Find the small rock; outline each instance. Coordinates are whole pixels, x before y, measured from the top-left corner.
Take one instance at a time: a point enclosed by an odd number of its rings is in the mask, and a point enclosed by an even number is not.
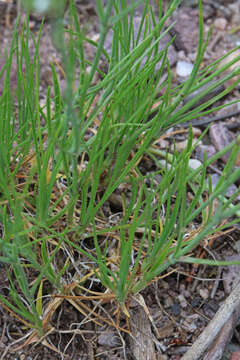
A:
[[[107,53],[110,55],[112,50],[113,32],[111,28],[107,33],[105,40],[104,47]],[[171,44],[168,48],[168,61],[169,59],[170,66],[174,66],[176,64],[177,54],[177,53],[173,45]],[[137,11],[133,16],[133,23],[134,33],[137,34],[140,28],[142,19],[142,16],[138,16]],[[167,34],[159,41],[158,45],[159,51],[166,48],[166,46],[171,39],[171,35]],[[162,64],[162,60],[160,62],[156,64],[156,70],[160,69]],[[146,62],[147,58],[147,55],[142,61],[140,66],[143,67]],[[141,31],[139,42],[143,40],[144,31]],[[151,29],[155,28],[151,21],[150,25]],[[131,44],[132,46],[132,41]]]
[[[188,142],[187,138],[186,140],[178,142],[177,142],[173,145],[171,147],[172,151],[175,147],[176,149],[176,150],[180,152],[184,150],[187,146]]]
[[[174,12],[173,16],[173,20],[177,21],[174,25],[175,30],[179,33],[179,38],[181,42],[184,45],[180,48],[187,51],[185,52],[188,53],[196,46],[198,42],[198,38],[199,26],[198,27],[199,16],[198,11],[195,10],[197,9],[192,9],[191,7],[186,5]]]
[[[239,58],[240,54],[240,49],[237,49],[237,50],[230,54],[219,63],[219,67],[221,67],[227,64],[235,59]],[[233,73],[240,65],[240,59],[233,64],[225,71],[221,74],[224,75],[225,77],[225,75]],[[231,86],[235,81],[239,79],[239,72],[238,74],[227,81],[225,83],[225,87]]]
[[[183,294],[185,298],[190,298],[191,297],[191,293],[187,290],[185,290],[184,289]]]
[[[227,20],[224,18],[217,18],[216,20],[215,18],[214,25],[217,29],[222,31],[226,29],[227,25]]]
[[[34,29],[36,25],[36,21],[32,20],[30,20],[29,23],[29,29],[32,30]]]
[[[178,61],[177,63],[176,70],[176,74],[181,77],[188,77],[191,73],[193,68],[193,64],[185,61]]]
[[[185,330],[192,333],[193,332],[197,329],[197,325],[196,323],[199,318],[199,315],[197,314],[193,314],[195,315],[188,316],[184,321],[182,325]]]
[[[229,198],[233,195],[236,194],[239,189],[238,188],[235,184],[233,184],[229,186],[225,194],[226,197]],[[214,174],[211,175],[212,188],[215,189],[215,187],[216,187],[220,177],[219,175],[214,173]],[[235,195],[235,200],[240,200],[240,195],[239,193],[236,197]]]
[[[118,211],[122,210],[122,199],[121,195],[114,193],[112,193],[109,198],[110,207],[116,211]]]
[[[164,307],[169,308],[172,306],[173,306],[173,301],[171,297],[170,296],[166,296],[168,297],[164,299]]]
[[[163,325],[158,328],[158,340],[166,339],[167,338],[173,335],[174,331],[174,326],[171,322],[167,322],[167,323]]]
[[[235,112],[239,112],[240,110],[240,103],[233,103],[235,104],[228,105],[228,106],[221,109],[217,112],[217,115],[220,116],[230,116],[228,115]]]
[[[182,326],[184,329],[185,330],[192,333],[197,329],[197,325],[194,323],[193,322],[189,323],[186,321],[184,321],[182,325]]]
[[[169,285],[168,282],[162,279],[161,282],[161,288],[162,286],[164,290],[168,290],[169,289]]]
[[[201,129],[200,129],[196,127],[192,127],[192,130],[194,137],[199,138],[200,137],[202,133]]]
[[[174,303],[171,307],[171,310],[174,316],[179,316],[181,313],[181,308],[179,304],[178,303]]]
[[[224,289],[227,294],[230,294],[232,290],[237,284],[239,280],[239,265],[229,265],[227,268],[226,266],[223,272],[223,283]],[[224,259],[226,261],[240,261],[240,255],[238,254],[230,256],[225,256]]]
[[[187,147],[188,143],[188,139],[186,139],[186,140],[178,142],[177,142],[170,147],[170,148],[173,152],[176,147],[176,150],[180,152],[184,150]],[[194,145],[198,140],[195,138],[194,137],[192,144]],[[201,143],[200,141],[199,143]]]
[[[194,307],[198,307],[199,306],[201,302],[200,297],[196,296],[198,297],[194,297],[191,302],[191,305],[194,309]]]
[[[218,174],[214,173],[215,174],[211,174],[211,182],[213,190],[215,189],[219,180],[220,176]]]
[[[103,346],[107,346],[112,348],[120,345],[121,343],[121,342],[118,336],[115,332],[110,331],[99,335],[98,338],[98,344]]]
[[[159,148],[164,149],[169,148],[169,141],[168,141],[164,139],[159,139],[161,140],[158,140],[155,144],[159,146]]]
[[[214,155],[216,154],[216,150],[214,146],[212,145],[205,145],[201,144],[197,146],[195,150],[195,155],[198,160],[203,161],[204,157],[205,152],[206,154],[207,159],[209,159]]]
[[[167,161],[166,163],[166,160],[161,160],[161,158],[158,162],[158,163],[161,167],[165,168],[170,171],[171,167],[171,163],[170,165]]]
[[[178,297],[178,298],[180,305],[183,309],[187,307],[188,305],[188,304],[185,298],[181,293]]]
[[[181,50],[176,54],[178,55],[178,59],[181,60],[185,61],[186,60],[186,56],[184,51],[182,50]]]
[[[240,240],[237,240],[233,245],[234,249],[236,250],[239,255],[240,253]]]
[[[180,283],[179,287],[179,291],[182,293],[186,288],[186,285],[184,283]]]
[[[227,129],[227,127],[222,124],[214,124],[210,127],[209,134],[212,143],[218,151],[219,151],[223,149],[232,142],[235,138],[234,134]],[[222,156],[222,160],[226,163],[228,159],[230,154],[228,153]]]
[[[240,351],[236,351],[238,352],[233,352],[231,356],[230,360],[240,360]]]
[[[236,194],[236,192],[240,189],[234,184],[233,184],[229,186],[226,193],[226,197],[230,198],[232,195]],[[234,199],[239,200],[239,198],[240,200],[239,195]]]
[[[232,17],[231,20],[231,25],[233,26],[237,25],[238,27],[239,23],[239,17],[240,5],[239,1],[234,1],[233,3],[229,4],[228,3],[228,8],[231,12]]]
[[[209,303],[207,303],[203,305],[202,310],[203,312],[207,317],[212,318],[215,314],[216,313],[212,308],[212,307],[207,304]]]
[[[162,180],[162,176],[160,174],[156,174],[155,176],[154,174],[154,179],[158,185],[159,184],[160,184]]]
[[[189,166],[192,170],[196,170],[197,169],[201,166],[202,166],[202,165],[201,161],[200,161],[196,159],[190,159],[189,162]]]
[[[205,22],[207,20],[211,20],[212,18],[215,14],[215,10],[211,4],[208,4],[207,1],[205,5],[204,3],[203,14]]]
[[[199,295],[205,300],[207,300],[209,297],[209,293],[208,289],[204,288],[200,288],[198,291]]]

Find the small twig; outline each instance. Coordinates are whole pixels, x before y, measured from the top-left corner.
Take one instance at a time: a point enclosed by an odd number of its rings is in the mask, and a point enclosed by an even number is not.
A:
[[[5,319],[4,320],[4,324],[3,325],[2,332],[0,340],[0,345],[2,348],[4,338],[7,325],[7,323]]]
[[[223,37],[223,33],[218,33],[210,44],[208,46],[208,50],[207,48],[208,53],[212,54],[214,51],[215,47]]]
[[[226,322],[227,322],[234,312],[240,305],[240,282],[239,282],[217,312],[214,317],[207,326],[197,340],[182,358],[182,360],[199,360],[201,355],[206,351],[215,339]]]
[[[216,277],[215,282],[211,292],[210,298],[213,299],[215,296],[218,286],[219,286],[221,274],[223,269],[221,268],[223,267],[218,267],[217,279]]]
[[[236,110],[238,111],[228,113],[228,114],[219,115],[214,117],[210,117],[206,119],[200,120],[192,120],[186,123],[180,124],[181,127],[189,127],[190,123],[194,126],[198,127],[203,128],[207,127],[211,122],[215,122],[224,120],[231,117],[236,116],[240,114],[240,110]],[[229,128],[239,127],[240,125],[239,121],[238,123],[237,121],[235,125],[234,123],[229,124],[225,124],[226,127]]]
[[[222,176],[222,171],[220,170],[214,166],[210,164],[209,166],[208,164],[208,168],[212,170],[214,172],[221,176]]]
[[[217,360],[221,358],[222,358],[223,353],[227,344],[228,344],[232,337],[234,326],[235,328],[234,321],[234,314],[231,315],[231,316],[221,329],[218,335],[214,341],[211,347],[205,356],[203,360]]]
[[[201,278],[206,268],[206,266],[204,266],[200,268],[196,277],[194,277],[194,281],[192,285],[191,290],[193,292],[195,291],[197,286],[199,282],[199,278]]]
[[[231,316],[221,329],[217,337],[208,351],[203,360],[217,360],[221,358],[222,358],[224,352],[226,347],[231,339],[239,320],[240,310],[240,306],[238,306],[232,314]]]

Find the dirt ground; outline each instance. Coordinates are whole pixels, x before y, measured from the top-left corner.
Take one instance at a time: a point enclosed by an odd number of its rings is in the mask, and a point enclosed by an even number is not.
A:
[[[55,351],[42,343],[20,347],[14,352],[10,351],[20,344],[12,345],[20,336],[24,337],[24,327],[0,306],[0,359],[23,360],[44,360],[63,359],[82,360],[105,359],[118,360],[123,359],[148,360],[180,360],[212,319],[239,279],[239,266],[216,268],[205,266],[182,265],[169,270],[169,275],[156,281],[142,292],[140,297],[129,305],[130,311],[130,320],[122,315],[119,323],[122,329],[130,329],[131,333],[122,331],[106,323],[99,326],[90,321],[85,321],[85,317],[66,301],[62,303],[61,309],[56,311],[52,320],[55,330],[45,338]],[[204,5],[205,32],[213,25],[212,35],[204,59],[205,64],[212,62],[240,43],[240,1],[206,1]],[[198,10],[195,0],[184,1],[174,16],[176,39],[169,49],[169,60],[177,81],[182,81],[186,63],[192,65],[195,58],[198,38]],[[222,121],[214,122],[204,140],[197,148],[193,160],[202,161],[204,150],[210,156],[233,140],[239,133],[240,125],[239,108],[235,105],[214,114],[214,117],[222,116]],[[225,260],[234,258],[240,260],[240,226],[236,226],[227,233],[211,238],[205,246],[197,249],[195,255]],[[51,43],[50,26],[47,21],[44,27],[39,52],[40,56],[41,76],[40,96],[43,104],[46,96],[47,87],[52,85],[50,62],[55,63],[61,80],[61,86],[64,87],[64,78],[60,68],[61,61],[60,56]],[[202,358],[210,360],[216,359],[233,360],[240,359],[240,329],[237,319],[233,319],[229,330],[225,329],[210,346],[210,350]],[[0,55],[9,46],[17,11],[17,3],[9,1],[0,1]],[[76,1],[80,19],[88,34],[93,39],[97,39],[98,33],[97,20],[93,1]],[[115,320],[116,303],[97,304],[94,300],[88,307],[98,307],[102,316]],[[180,151],[186,144],[186,134],[166,141],[163,146],[170,146],[175,140]],[[226,159],[222,159],[211,168],[213,178],[217,181]],[[30,26],[33,33],[37,35],[41,20],[33,15],[30,20]],[[239,89],[236,89],[222,101],[227,102],[239,98]],[[3,269],[0,278],[0,291],[5,292],[6,281]],[[204,126],[195,125],[194,132],[196,138],[203,130]],[[13,70],[11,81],[12,89],[16,84],[16,75]],[[111,37],[106,38],[106,49],[109,50],[111,45]],[[94,56],[90,45],[86,50],[90,58]],[[235,192],[239,183],[229,189],[229,195]],[[135,25],[139,25],[139,14],[136,14]],[[141,166],[148,172],[147,165],[143,162]],[[0,58],[0,70],[5,61]],[[144,306],[140,304],[144,298]],[[0,81],[0,95],[2,85]]]

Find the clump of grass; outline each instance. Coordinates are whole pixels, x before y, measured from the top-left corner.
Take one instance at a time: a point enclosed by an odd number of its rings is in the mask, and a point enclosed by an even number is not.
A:
[[[234,63],[240,60],[238,56],[227,65],[219,65],[221,59],[204,69],[200,68],[207,43],[204,39],[202,5],[199,1],[199,44],[193,71],[185,83],[178,87],[172,86],[172,75],[167,56],[170,41],[164,49],[159,49],[159,42],[169,29],[164,27],[166,21],[177,8],[179,1],[173,0],[163,16],[160,3],[159,19],[156,19],[150,4],[146,1],[138,34],[133,31],[133,11],[142,1],[133,1],[129,7],[126,1],[108,1],[106,6],[100,0],[96,1],[100,28],[100,37],[98,44],[86,38],[79,24],[74,2],[70,4],[70,27],[65,30],[61,18],[52,22],[53,40],[61,54],[66,76],[66,89],[61,93],[56,70],[52,65],[53,89],[54,95],[50,96],[51,90],[47,90],[45,107],[41,106],[39,100],[40,67],[38,53],[41,31],[37,39],[34,56],[30,56],[28,44],[31,35],[27,23],[18,36],[17,24],[14,31],[11,48],[6,58],[6,69],[3,94],[0,100],[0,139],[1,153],[0,164],[1,220],[0,261],[5,264],[9,279],[9,296],[0,295],[1,303],[40,335],[48,331],[51,316],[64,298],[78,309],[80,305],[67,295],[89,294],[92,290],[83,288],[89,278],[93,284],[100,280],[104,290],[110,292],[110,299],[115,298],[126,312],[126,299],[143,289],[172,265],[182,261],[220,265],[224,262],[193,258],[193,250],[205,239],[230,227],[239,220],[240,205],[234,202],[239,192],[225,199],[226,190],[240,177],[240,169],[235,167],[240,142],[239,138],[194,171],[189,167],[189,160],[194,149],[192,132],[190,126],[187,148],[181,153],[161,152],[154,144],[170,127],[213,112],[215,103],[232,90],[239,80],[234,82],[221,93],[199,105],[199,100],[215,88],[239,74],[239,69],[228,75],[219,76]],[[206,177],[207,167],[227,152],[232,153],[214,190]],[[121,214],[113,225],[105,209],[108,200],[119,188],[123,189],[120,202]],[[14,99],[10,90],[10,73],[13,56],[17,59],[17,88]],[[155,170],[149,174],[143,174],[138,165],[145,155],[153,160]],[[104,49],[104,42],[109,29],[113,30],[112,51],[110,57]],[[85,56],[84,44],[91,43],[96,52],[92,64]],[[200,89],[199,96],[181,105],[183,100],[192,92]],[[100,63],[103,56],[109,64],[107,74],[101,72]],[[59,299],[49,299],[46,288]],[[80,70],[79,79],[74,78],[76,65]],[[95,290],[96,298],[107,296]],[[213,210],[213,201],[218,201],[217,210]],[[96,83],[93,78],[100,73],[100,80]],[[161,176],[161,181],[156,183],[155,176]],[[190,201],[186,194],[190,191],[192,196]],[[28,282],[33,273],[34,281]],[[161,67],[155,70],[160,61]],[[164,93],[159,97],[162,88]]]

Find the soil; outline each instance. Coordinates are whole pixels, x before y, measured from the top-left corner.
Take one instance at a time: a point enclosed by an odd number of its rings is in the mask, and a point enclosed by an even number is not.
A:
[[[80,312],[66,299],[57,307],[51,318],[52,326],[39,343],[31,342],[24,344],[24,337],[27,333],[22,323],[15,317],[0,306],[0,339],[1,359],[22,360],[50,360],[55,359],[90,360],[94,359],[179,360],[185,354],[211,320],[238,280],[240,269],[236,266],[217,268],[206,266],[182,265],[169,270],[168,276],[158,279],[145,289],[138,298],[130,301],[129,308],[130,318],[118,309],[115,300],[98,302],[94,300],[82,303]],[[204,59],[205,65],[214,61],[239,44],[240,34],[240,1],[209,1],[203,1],[205,32],[213,26],[211,38]],[[182,81],[179,71],[180,62],[193,63],[196,53],[198,37],[198,9],[195,1],[185,1],[174,16],[176,38],[169,50],[169,61],[177,81]],[[231,116],[237,108],[232,106],[225,111],[225,118],[209,130],[204,142],[196,150],[194,161],[203,158],[203,149],[211,155],[239,135],[239,115]],[[61,70],[61,56],[52,44],[50,24],[47,20],[44,26],[39,50],[41,75],[40,96],[42,103],[44,103],[48,86],[52,86],[51,73],[51,62],[55,63],[60,79],[60,85],[64,89],[64,76]],[[207,256],[224,260],[233,257],[239,261],[240,255],[239,239],[240,227],[236,226],[224,234],[220,234],[196,250],[196,256]],[[0,55],[10,46],[12,33],[17,13],[17,4],[13,1],[0,1]],[[90,38],[97,40],[99,33],[94,1],[76,1],[81,23]],[[233,332],[224,347],[222,359],[237,359],[240,352],[240,328],[236,325]],[[3,267],[0,273],[0,291],[8,296],[7,275]],[[30,16],[30,27],[34,35],[38,35],[41,19],[36,16]],[[222,101],[227,102],[239,98],[239,89],[237,88]],[[212,168],[212,174],[218,177],[226,158]],[[174,138],[180,148],[186,146],[186,134]],[[11,82],[12,90],[16,87],[16,76],[13,63]],[[90,59],[94,57],[93,47],[88,46],[86,51]],[[202,126],[195,125],[194,133],[197,137],[203,130]],[[94,310],[100,316],[108,321],[100,321],[96,325]],[[111,199],[108,210],[110,214],[116,203],[117,199]],[[106,50],[111,49],[111,35],[106,40]],[[99,283],[90,286],[91,291],[99,291]],[[139,9],[136,14],[134,26],[139,26]],[[167,139],[162,146],[171,146],[171,140]],[[149,171],[147,162],[140,165]],[[23,11],[20,19],[23,23],[25,15]],[[0,56],[0,71],[4,63]],[[223,110],[213,115],[222,116]],[[237,190],[237,184],[229,192]],[[66,11],[66,22],[69,17]],[[2,85],[0,81],[0,95]]]

